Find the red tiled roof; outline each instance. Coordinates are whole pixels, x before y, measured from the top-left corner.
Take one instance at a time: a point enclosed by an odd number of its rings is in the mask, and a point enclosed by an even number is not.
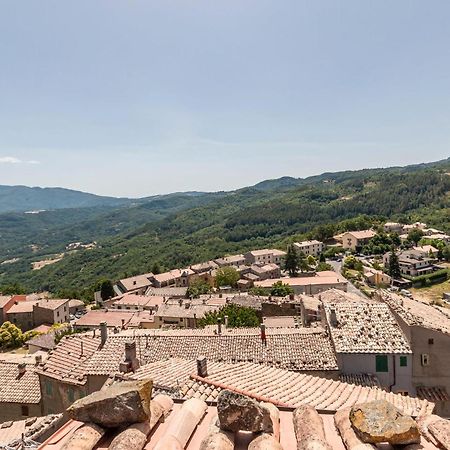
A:
[[[347,302],[340,302],[336,303],[324,303],[329,328],[336,352],[341,353],[358,353],[407,354],[412,353],[409,343],[387,305],[381,303]],[[336,323],[330,318],[333,310],[335,314]]]
[[[4,361],[0,361],[0,403],[13,403],[36,404],[40,403],[41,397],[39,378],[34,365],[30,364],[26,364],[26,368],[25,372],[21,377],[19,374],[18,364],[14,362]]]
[[[208,376],[203,378],[193,373],[190,378],[181,389],[181,394],[186,398],[199,398],[208,402],[215,402],[222,389],[229,389],[256,398],[261,401],[267,401],[282,407],[289,407],[294,408],[304,404],[308,404],[321,411],[328,412],[334,412],[340,409],[373,400],[382,399],[389,401],[409,415],[432,414],[434,403],[403,395],[390,393],[378,388],[368,387],[300,373],[245,362],[234,364],[216,363],[212,364],[208,363]],[[142,380],[144,372],[152,372],[151,365],[140,369],[139,376]],[[192,362],[193,371],[197,370]],[[179,372],[185,374],[185,369]]]

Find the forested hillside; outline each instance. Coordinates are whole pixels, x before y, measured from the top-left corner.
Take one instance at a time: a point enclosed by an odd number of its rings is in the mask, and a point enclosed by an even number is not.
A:
[[[48,289],[55,292],[64,289],[89,290],[100,277],[107,277],[113,279],[149,271],[156,262],[164,268],[179,267],[227,254],[270,245],[283,247],[292,238],[326,238],[341,230],[361,228],[386,219],[409,221],[421,220],[450,233],[450,160],[428,165],[325,174],[307,179],[291,179],[271,180],[253,187],[231,192],[196,196],[175,197],[171,202],[160,204],[148,204],[95,213],[80,210],[71,212],[76,223],[65,223],[68,219],[62,216],[47,221],[23,224],[23,234],[28,243],[33,240],[32,227],[44,250],[39,255],[22,253],[21,259],[14,263],[1,265],[0,285],[18,281],[28,289]],[[62,261],[37,271],[30,271],[30,262],[48,252],[61,250],[61,237],[74,241],[75,237],[98,241],[100,247],[66,255]],[[0,233],[8,235],[8,230],[0,216]],[[14,257],[19,250],[8,249],[8,258]]]

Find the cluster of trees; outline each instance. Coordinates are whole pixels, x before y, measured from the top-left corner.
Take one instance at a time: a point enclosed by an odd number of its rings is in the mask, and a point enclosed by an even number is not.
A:
[[[216,283],[217,287],[222,287],[226,286],[235,287],[240,278],[238,271],[234,267],[226,266],[221,268],[217,269],[216,274]]]
[[[203,280],[199,279],[191,283],[187,290],[186,295],[187,298],[199,298],[200,296],[201,295],[208,294],[212,292],[212,287],[207,283]]]
[[[228,316],[228,325],[233,328],[250,327],[258,327],[260,322],[260,321],[254,309],[246,307],[239,306],[235,304],[230,304],[223,307],[219,310],[215,312],[210,312],[205,315],[205,317],[199,320],[199,326],[203,327],[207,325],[213,325],[218,323],[218,319],[220,318],[223,325],[225,322],[225,316]]]
[[[23,334],[22,330],[15,325],[8,321],[5,321],[0,327],[0,349],[3,350],[16,348],[21,347],[24,343],[38,334],[40,334],[36,332],[31,330],[24,333]]]

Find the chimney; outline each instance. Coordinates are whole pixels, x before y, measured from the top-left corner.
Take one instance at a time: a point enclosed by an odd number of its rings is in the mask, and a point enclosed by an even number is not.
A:
[[[35,355],[35,363],[36,365],[40,365],[42,362],[42,355]]]
[[[261,340],[264,345],[267,345],[266,334],[266,328],[265,324],[261,324],[260,326],[260,330]]]
[[[181,307],[183,303],[183,301],[180,297],[179,302],[179,306]]]
[[[120,363],[119,370],[124,373],[129,373],[127,372],[133,371],[133,372],[139,368],[139,361],[137,358],[136,346],[136,342],[135,341],[131,342],[125,342],[125,360]]]
[[[338,323],[336,314],[336,310],[333,306],[333,308],[330,308],[329,319],[330,325],[333,327],[337,327]]]
[[[203,377],[203,378],[208,376],[207,369],[207,361],[206,357],[201,356],[196,360],[197,366],[197,374],[199,377]]]
[[[107,328],[107,323],[104,321],[100,323],[101,342],[101,346],[104,346],[107,340],[108,335]]]
[[[224,318],[224,322],[225,328],[228,328],[229,319],[228,315],[225,315]]]
[[[23,376],[26,372],[26,364],[24,363],[19,363],[18,366],[18,376],[19,378]]]
[[[220,335],[222,331],[222,321],[221,317],[218,317],[217,321],[218,327],[218,334]]]
[[[290,300],[294,300],[295,297],[293,293],[291,293],[290,295],[289,293],[289,298]]]

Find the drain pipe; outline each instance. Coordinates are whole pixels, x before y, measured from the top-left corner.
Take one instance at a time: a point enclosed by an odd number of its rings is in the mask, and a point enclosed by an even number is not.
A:
[[[389,387],[390,392],[392,392],[392,387],[396,385],[396,361],[395,354],[392,355],[393,359],[393,385],[392,383]]]

